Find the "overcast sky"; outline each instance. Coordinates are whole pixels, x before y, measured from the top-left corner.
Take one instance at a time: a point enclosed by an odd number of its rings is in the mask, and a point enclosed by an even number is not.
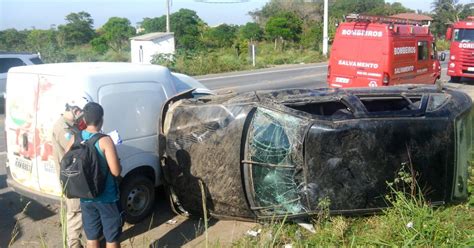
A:
[[[45,29],[50,28],[52,24],[57,25],[64,24],[64,17],[71,12],[85,11],[91,14],[96,28],[100,27],[111,17],[115,16],[128,18],[134,26],[145,17],[157,17],[165,14],[165,0],[0,0],[0,30],[9,28],[24,29],[32,29],[30,28]],[[237,1],[235,0],[173,0],[171,12],[184,8],[195,10],[200,17],[211,26],[223,23],[236,24],[243,24],[251,20],[248,12],[256,9],[260,9],[268,0],[245,0],[240,3],[223,4],[209,3],[204,3],[208,1],[213,2]],[[432,0],[398,0],[405,6],[414,9],[430,10]],[[462,3],[469,3],[473,0],[461,0]],[[395,2],[391,0],[387,2]]]

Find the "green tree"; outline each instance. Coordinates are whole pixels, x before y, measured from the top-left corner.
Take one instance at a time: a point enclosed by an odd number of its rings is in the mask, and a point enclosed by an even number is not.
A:
[[[461,19],[465,19],[470,16],[474,16],[474,3],[468,3],[470,4],[465,4],[462,9],[460,13],[459,14],[459,18]]]
[[[263,37],[263,31],[261,27],[256,23],[252,22],[249,22],[240,28],[239,33],[240,31],[239,36],[249,41],[260,41]]]
[[[323,31],[323,26],[322,22],[318,22],[314,21],[312,22],[308,22],[308,25],[303,26],[303,31],[301,37],[301,45],[305,48],[313,49],[315,50],[319,50],[321,45],[322,45]]]
[[[170,31],[173,32],[176,40],[176,47],[179,49],[185,49],[190,50],[200,47],[201,41],[203,35],[203,31],[207,30],[206,25],[198,16],[195,11],[188,9],[181,9],[176,12],[170,15]],[[166,32],[166,16],[162,15],[164,16],[152,18],[144,18],[140,24],[144,31],[143,33],[158,32]]]
[[[121,52],[124,48],[129,46],[129,38],[135,34],[135,28],[131,26],[130,21],[126,18],[115,17],[111,17],[102,27],[101,29],[103,33],[103,37],[106,41],[108,46],[113,50],[117,52]]]
[[[267,21],[273,16],[279,15],[278,14],[283,11],[295,13],[300,19],[307,21],[311,21],[322,20],[323,10],[323,1],[319,0],[271,0],[262,7],[262,9],[249,12],[249,14],[253,19],[257,23],[265,27]]]
[[[339,19],[341,19],[346,15],[351,13],[366,14],[373,14],[380,15],[384,14],[385,4],[385,0],[346,0],[342,1],[336,1],[330,6],[331,12],[330,10],[330,15]]]
[[[144,32],[142,33],[161,32],[165,32],[166,30],[166,18],[163,14],[163,16],[154,18],[144,18],[140,25],[144,30]]]
[[[59,30],[58,38],[59,44],[67,46],[72,46],[86,44],[90,42],[94,38],[95,32],[93,28],[93,24],[94,22],[89,13],[82,11],[81,12],[68,14],[65,19],[67,24],[58,26],[58,32]]]
[[[15,29],[5,29],[7,30],[0,31],[0,49],[2,50],[15,51],[28,51],[26,43],[26,39],[29,33],[30,32],[26,30],[22,31],[19,31]]]
[[[107,38],[106,40],[105,36],[101,35],[93,39],[90,43],[94,51],[100,54],[104,54],[108,51],[109,47],[107,43]]]
[[[31,30],[28,35],[26,39],[26,43],[28,47],[30,47],[33,51],[37,51],[43,54],[47,50],[48,50],[52,47],[57,47],[56,36],[56,31],[54,30]]]
[[[206,24],[198,17],[195,11],[187,9],[181,9],[177,12],[171,14],[170,19],[170,29],[174,33],[176,40],[176,44],[177,48],[188,49],[194,49],[199,47],[200,43],[200,38],[201,34],[200,32],[201,26]]]
[[[212,28],[208,31],[209,33],[208,37],[211,42],[212,46],[223,47],[230,47],[233,45],[235,38],[236,40],[236,35],[238,28],[238,27],[234,25],[223,24],[213,28]]]
[[[385,3],[385,6],[383,14],[384,15],[388,16],[397,14],[401,13],[416,12],[413,10],[405,7],[399,2],[395,2],[391,3]]]
[[[456,22],[467,17],[468,16],[473,14],[472,8],[474,4],[468,4],[464,5],[459,3],[459,0],[435,0],[432,4],[434,20],[433,23],[433,31],[437,36],[441,36],[445,34],[447,28],[447,24]]]
[[[282,12],[277,15],[270,18],[266,24],[265,31],[269,38],[275,40],[275,50],[276,48],[278,39],[290,41],[299,41],[302,30],[302,20],[297,17],[294,13],[290,12]]]

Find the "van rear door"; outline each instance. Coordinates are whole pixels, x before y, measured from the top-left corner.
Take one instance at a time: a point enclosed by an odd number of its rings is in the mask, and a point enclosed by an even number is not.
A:
[[[37,74],[15,73],[8,73],[7,88],[8,96],[6,100],[6,108],[5,127],[7,143],[7,156],[8,160],[7,165],[12,179],[23,186],[29,189],[39,191],[40,189],[38,178],[38,168],[36,162],[36,158],[40,152],[40,148],[38,145],[39,135],[39,131],[36,125],[37,117],[36,112],[37,106],[39,78]]]
[[[366,23],[348,23],[339,27],[331,52],[331,60],[330,58],[331,72],[329,86],[334,87],[374,87],[382,85],[383,75],[383,69],[385,65],[385,59],[387,56],[388,39],[386,30],[381,26],[377,27]]]
[[[37,106],[37,113],[38,147],[38,153],[36,157],[36,162],[38,166],[38,181],[41,192],[50,195],[61,196],[61,188],[59,178],[59,167],[55,164],[53,156],[52,132],[55,123],[61,116],[65,109],[66,102],[86,96],[83,90],[83,83],[71,79],[63,76],[41,75],[39,78]]]

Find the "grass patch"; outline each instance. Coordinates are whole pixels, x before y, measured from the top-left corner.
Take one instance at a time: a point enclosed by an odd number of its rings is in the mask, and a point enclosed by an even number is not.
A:
[[[226,72],[237,71],[268,67],[273,65],[290,64],[311,63],[325,61],[326,59],[322,56],[320,52],[309,49],[303,49],[292,47],[288,47],[283,50],[277,49],[275,50],[272,44],[268,43],[262,43],[257,47],[256,64],[255,68],[252,64],[252,60],[247,51],[249,49],[243,49],[239,56],[234,48],[225,48],[196,51],[178,51],[172,60],[167,59],[167,55],[161,55],[155,56],[152,63],[162,65],[168,67],[173,71],[175,71],[190,75],[201,75]]]
[[[282,247],[289,244],[293,247],[349,247],[362,246],[377,247],[381,246],[404,247],[474,247],[474,167],[472,163],[470,169],[471,174],[469,185],[470,199],[464,204],[434,208],[430,207],[422,198],[396,191],[388,198],[393,207],[385,209],[382,214],[365,217],[354,217],[332,216],[312,220],[316,230],[315,234],[308,232],[296,224],[280,222],[263,224],[262,233],[256,237],[245,237],[235,243],[234,247]]]

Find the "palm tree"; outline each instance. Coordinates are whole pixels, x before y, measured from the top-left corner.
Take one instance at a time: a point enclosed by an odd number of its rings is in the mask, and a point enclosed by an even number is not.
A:
[[[433,23],[433,31],[438,37],[444,34],[448,25],[455,22],[459,21],[460,15],[464,8],[464,5],[459,3],[459,0],[436,0],[432,2],[432,16],[434,20]]]

